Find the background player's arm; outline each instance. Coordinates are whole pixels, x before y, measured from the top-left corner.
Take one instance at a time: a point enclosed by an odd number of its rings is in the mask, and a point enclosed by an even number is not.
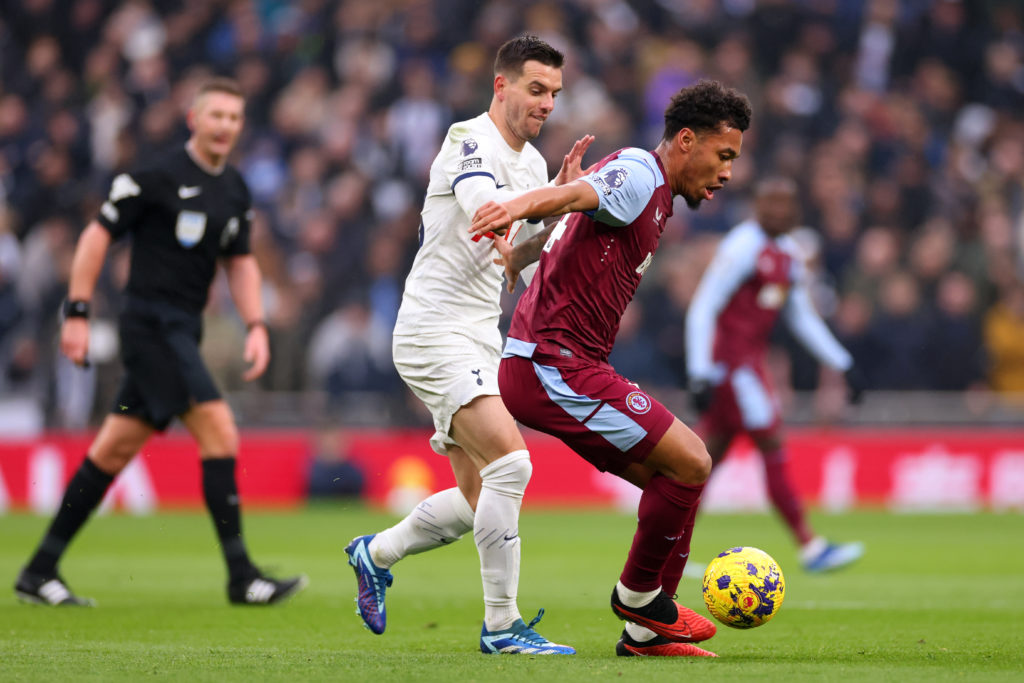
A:
[[[470,233],[481,234],[506,230],[514,221],[523,219],[536,220],[572,212],[592,211],[599,208],[600,200],[598,194],[590,184],[580,181],[575,181],[564,185],[553,187],[543,187],[529,191],[501,203],[491,201],[481,206],[474,215],[470,229]]]
[[[790,292],[783,313],[789,328],[802,345],[820,361],[837,370],[845,371],[853,365],[852,357],[838,341],[815,309],[806,286],[798,283]]]
[[[68,301],[91,301],[112,238],[110,232],[94,219],[83,231],[77,243],[72,262],[69,282]],[[88,350],[89,334],[88,318],[72,317],[64,320],[61,329],[61,352],[79,366],[85,364]]]
[[[248,330],[245,343],[244,360],[252,365],[243,375],[243,380],[250,381],[262,375],[266,368],[270,358],[269,339],[265,323],[261,293],[261,274],[255,257],[250,254],[229,256],[223,261],[232,297],[242,319],[246,324]]]
[[[741,235],[731,235],[720,245],[715,256],[703,275],[687,313],[685,337],[688,379],[692,390],[700,383],[710,383],[716,380],[713,358],[713,349],[717,320],[734,294],[753,271],[759,245]]]

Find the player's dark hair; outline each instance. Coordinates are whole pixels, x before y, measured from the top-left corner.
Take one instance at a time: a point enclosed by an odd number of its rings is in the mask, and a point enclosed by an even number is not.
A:
[[[535,35],[525,34],[505,42],[499,49],[494,64],[494,74],[501,74],[507,77],[519,77],[522,73],[525,61],[533,60],[545,65],[557,68],[562,68],[564,61],[564,55],[559,51]]]
[[[224,77],[213,77],[203,83],[196,92],[196,98],[211,92],[217,92],[232,95],[244,99],[244,94],[238,82],[232,78]]]
[[[694,85],[681,89],[671,100],[665,112],[665,130],[663,139],[670,140],[683,128],[688,128],[699,134],[718,129],[725,126],[744,131],[749,127],[752,111],[748,98],[737,90],[726,87],[717,81],[704,79]]]

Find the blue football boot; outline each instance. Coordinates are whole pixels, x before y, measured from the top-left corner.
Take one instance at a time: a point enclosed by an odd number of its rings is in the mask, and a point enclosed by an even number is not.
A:
[[[568,646],[552,643],[532,629],[543,616],[545,610],[541,609],[536,617],[527,624],[521,619],[517,619],[508,629],[492,632],[488,632],[485,623],[481,631],[480,650],[485,654],[520,654],[543,655],[569,655],[576,654],[575,648]]]
[[[826,543],[822,549],[808,557],[803,558],[803,565],[806,571],[815,573],[836,570],[846,567],[861,558],[864,553],[864,545],[858,542],[841,544]]]
[[[386,589],[392,585],[393,579],[391,572],[375,565],[370,556],[368,546],[375,534],[355,537],[345,549],[349,563],[353,568],[358,582],[357,613],[362,619],[365,626],[375,634],[382,634],[386,627],[385,595]]]

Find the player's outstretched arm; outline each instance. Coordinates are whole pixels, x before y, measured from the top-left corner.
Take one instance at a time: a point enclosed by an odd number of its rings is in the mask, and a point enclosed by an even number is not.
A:
[[[580,177],[589,173],[593,167],[593,165],[585,171],[582,168],[582,159],[590,145],[595,139],[593,135],[586,135],[576,141],[568,154],[565,155],[560,169],[554,180],[554,185],[557,186],[563,185],[573,181]]]
[[[499,234],[508,229],[514,221],[522,219],[536,220],[572,212],[596,210],[599,206],[599,198],[597,192],[587,182],[575,181],[561,186],[537,188],[503,203],[487,202],[475,212],[469,232],[482,235],[491,232]]]
[[[111,241],[111,233],[97,221],[91,221],[81,234],[73,257],[69,281],[68,300],[90,302]],[[76,364],[85,366],[88,352],[89,334],[88,318],[84,317],[68,317],[63,322],[61,328],[61,352]]]
[[[224,262],[230,290],[237,309],[247,327],[247,332],[243,359],[251,365],[243,375],[244,381],[251,381],[262,375],[268,365],[270,357],[269,340],[264,318],[261,294],[261,275],[255,257],[249,254],[228,257]]]

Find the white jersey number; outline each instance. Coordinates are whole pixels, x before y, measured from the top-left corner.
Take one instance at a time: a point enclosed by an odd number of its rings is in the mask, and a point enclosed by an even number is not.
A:
[[[563,235],[567,227],[568,220],[571,214],[565,214],[558,222],[550,235],[543,248],[543,252],[550,252],[554,245]]]

